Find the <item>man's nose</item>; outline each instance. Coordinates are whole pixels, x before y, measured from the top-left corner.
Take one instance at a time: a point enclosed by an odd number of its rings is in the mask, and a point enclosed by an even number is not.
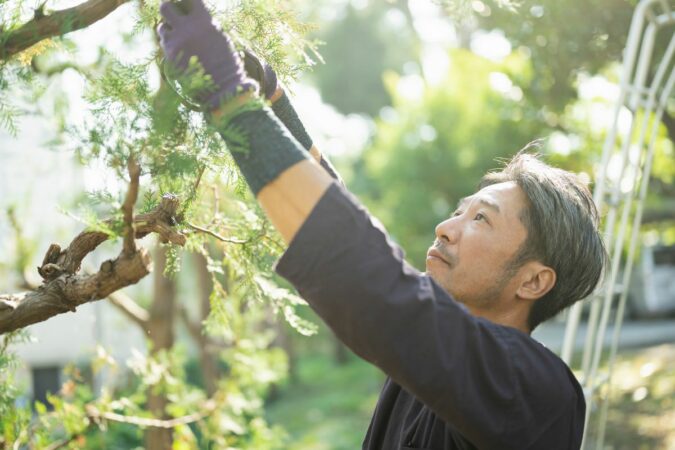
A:
[[[445,243],[450,244],[456,244],[461,236],[461,231],[459,225],[459,217],[451,217],[440,223],[435,227],[435,232],[437,239]]]

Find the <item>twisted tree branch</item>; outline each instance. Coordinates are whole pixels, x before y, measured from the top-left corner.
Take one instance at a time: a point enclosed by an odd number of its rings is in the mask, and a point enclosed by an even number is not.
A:
[[[141,248],[128,255],[124,250],[115,259],[103,262],[98,272],[93,274],[78,274],[82,259],[110,237],[105,233],[97,231],[82,231],[64,251],[56,244],[52,244],[46,254],[42,266],[37,269],[44,279],[43,285],[34,291],[14,295],[0,294],[0,335],[47,319],[55,315],[76,310],[77,306],[107,297],[117,290],[136,283],[151,271],[151,261],[147,252]],[[137,215],[133,220],[136,238],[140,238],[150,233],[158,233],[162,241],[182,245],[186,243],[186,237],[173,228],[174,219],[179,203],[175,196],[165,195],[157,208],[149,213]]]
[[[82,4],[46,15],[36,14],[33,20],[26,23],[14,31],[8,33],[0,43],[0,60],[5,60],[45,39],[61,35],[84,28],[105,17],[121,5],[130,0],[88,0]]]

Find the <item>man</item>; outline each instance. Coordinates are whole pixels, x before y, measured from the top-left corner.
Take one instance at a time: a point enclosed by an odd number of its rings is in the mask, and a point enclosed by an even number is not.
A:
[[[362,448],[366,449],[579,449],[585,414],[584,394],[571,372],[561,360],[528,335],[540,323],[591,292],[597,283],[605,261],[605,251],[597,229],[597,213],[587,189],[571,174],[545,165],[532,156],[520,153],[503,171],[486,175],[479,192],[462,200],[455,212],[436,227],[436,239],[428,254],[425,274],[404,263],[402,251],[392,243],[381,225],[338,183],[305,152],[313,145],[286,99],[271,108],[255,107],[256,83],[247,77],[244,65],[228,37],[211,24],[211,17],[200,0],[193,0],[183,9],[169,3],[162,4],[163,23],[158,32],[166,56],[179,70],[186,71],[191,58],[196,57],[216,87],[196,93],[195,98],[210,111],[209,118],[223,136],[254,194],[289,246],[275,269],[291,282],[340,339],[356,353],[382,369],[388,375]],[[268,68],[260,86],[268,99],[276,100],[282,96]],[[247,146],[230,137],[233,129],[246,137]]]

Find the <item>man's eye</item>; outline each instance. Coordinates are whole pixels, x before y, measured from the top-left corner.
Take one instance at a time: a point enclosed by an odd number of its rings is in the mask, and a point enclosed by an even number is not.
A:
[[[451,216],[451,217],[455,217],[461,215],[462,213],[462,211],[460,210],[456,210]]]
[[[475,220],[483,220],[487,221],[485,216],[481,213],[477,213],[474,219]]]

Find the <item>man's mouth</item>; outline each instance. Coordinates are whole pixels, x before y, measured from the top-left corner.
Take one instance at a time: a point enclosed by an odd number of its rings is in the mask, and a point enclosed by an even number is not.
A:
[[[449,266],[453,266],[452,261],[454,259],[445,254],[436,247],[431,247],[427,253],[427,259],[437,259]]]

